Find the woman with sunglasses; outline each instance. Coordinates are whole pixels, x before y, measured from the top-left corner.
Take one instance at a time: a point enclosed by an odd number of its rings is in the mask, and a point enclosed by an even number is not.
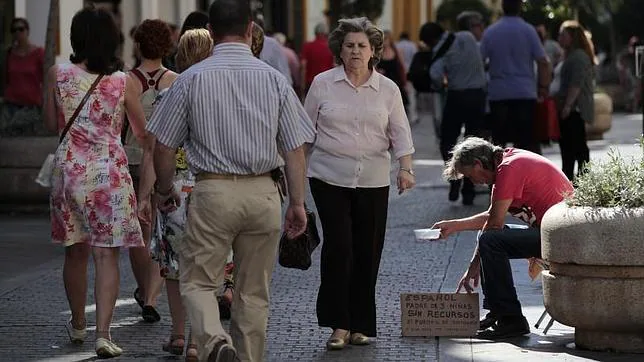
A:
[[[39,113],[42,102],[42,97],[44,49],[31,43],[29,39],[29,22],[23,18],[16,18],[12,20],[10,28],[12,36],[12,43],[5,56],[4,79],[4,105],[1,116],[0,128],[0,134],[7,135],[11,133],[28,131],[33,128],[35,124],[14,124],[14,120],[29,120],[35,117],[13,117],[19,112],[34,112]]]

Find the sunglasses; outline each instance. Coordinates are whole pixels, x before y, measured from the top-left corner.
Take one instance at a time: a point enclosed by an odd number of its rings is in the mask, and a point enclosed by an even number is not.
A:
[[[11,33],[22,32],[26,30],[26,27],[13,27],[15,28],[11,28]]]

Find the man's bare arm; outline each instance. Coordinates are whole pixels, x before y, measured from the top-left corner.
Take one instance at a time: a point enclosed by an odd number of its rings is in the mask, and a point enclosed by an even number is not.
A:
[[[509,209],[509,208],[512,203],[513,199],[507,199],[503,200],[499,200],[493,201],[488,211],[489,215],[486,224],[481,228],[484,230],[498,229],[502,229],[505,223],[504,221]]]
[[[289,205],[300,206],[304,206],[305,192],[305,167],[306,163],[304,146],[301,146],[293,150],[285,153],[285,160],[286,164],[285,169],[288,187],[289,201]]]
[[[154,167],[157,179],[156,187],[159,192],[164,193],[170,191],[173,186],[173,180],[176,169],[176,161],[175,159],[176,149],[168,147],[157,141],[154,150]]]

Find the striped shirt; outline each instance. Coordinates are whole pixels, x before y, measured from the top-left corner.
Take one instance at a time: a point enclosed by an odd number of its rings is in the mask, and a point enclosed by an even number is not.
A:
[[[179,76],[156,108],[146,129],[157,137],[157,141],[171,148],[184,147],[189,165],[194,173],[204,172],[243,175],[263,174],[285,164],[279,153],[291,151],[315,139],[315,131],[304,109],[286,78],[268,65],[253,56],[249,47],[241,43],[223,43],[216,46],[211,57],[193,66]]]
[[[484,88],[487,82],[482,58],[478,44],[472,34],[468,31],[460,31],[453,34],[455,38],[449,49],[444,55],[433,63],[430,72],[431,79],[437,87],[442,87],[443,79],[443,75],[447,76],[448,86],[448,90],[460,90]],[[433,49],[434,54],[438,51],[445,41],[449,33],[444,31],[443,36]]]

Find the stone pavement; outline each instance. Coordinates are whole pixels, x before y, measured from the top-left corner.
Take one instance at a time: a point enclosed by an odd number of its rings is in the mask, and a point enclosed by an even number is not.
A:
[[[475,241],[474,232],[464,232],[445,241],[420,243],[414,240],[413,229],[427,227],[441,219],[467,216],[487,208],[487,195],[480,194],[471,208],[446,201],[447,185],[440,179],[441,163],[430,120],[424,117],[413,129],[417,152],[416,156],[417,188],[401,196],[391,190],[388,226],[377,288],[379,337],[372,345],[363,347],[350,346],[342,351],[327,352],[323,346],[331,331],[317,327],[315,312],[315,301],[319,278],[319,247],[314,254],[314,265],[307,271],[291,270],[276,266],[273,274],[272,295],[265,360],[270,362],[293,361],[539,361],[547,360],[566,361],[631,361],[644,360],[643,356],[585,352],[565,347],[573,341],[573,329],[556,323],[545,337],[541,332],[548,319],[539,330],[533,328],[529,338],[494,343],[468,338],[401,338],[399,294],[409,292],[449,292],[453,291],[471,256]],[[49,245],[47,216],[17,216],[0,217],[0,361],[88,361],[94,359],[92,328],[87,343],[80,347],[70,345],[63,325],[69,316],[62,280],[62,249]],[[167,361],[180,360],[161,351],[161,343],[168,337],[170,326],[166,299],[163,295],[159,300],[162,322],[152,325],[143,323],[138,315],[139,309],[131,295],[135,287],[125,252],[121,259],[121,290],[114,317],[113,338],[125,350],[124,355],[114,361]],[[540,282],[530,282],[527,273],[527,261],[519,260],[512,263],[519,295],[529,322],[533,325],[543,310]],[[629,153],[634,151],[632,144],[641,127],[641,121],[631,121],[626,117],[616,116],[613,129],[604,142],[592,143],[593,158],[604,157],[607,144],[617,144]],[[93,292],[87,298],[88,322],[93,326],[94,316]],[[558,148],[548,148],[543,152],[559,163]],[[90,277],[90,291],[94,285]]]

